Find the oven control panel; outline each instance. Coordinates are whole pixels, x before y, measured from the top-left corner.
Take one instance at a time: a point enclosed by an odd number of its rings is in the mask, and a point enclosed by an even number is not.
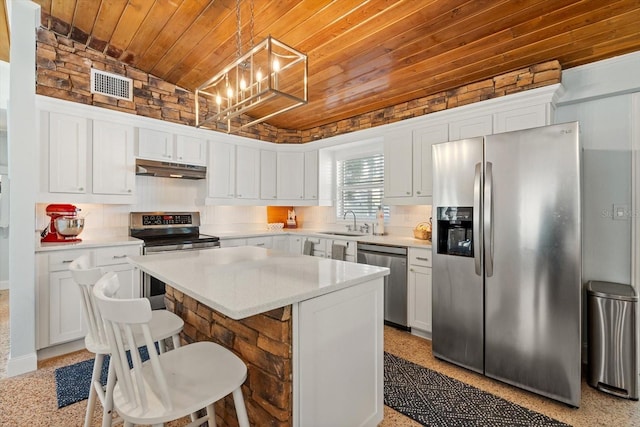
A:
[[[130,212],[130,230],[151,230],[190,227],[200,227],[200,217],[199,212]]]
[[[164,215],[142,215],[142,226],[157,225],[192,225],[192,217],[190,214],[174,215]]]

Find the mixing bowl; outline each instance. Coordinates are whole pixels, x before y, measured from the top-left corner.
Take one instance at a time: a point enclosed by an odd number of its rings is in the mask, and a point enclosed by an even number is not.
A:
[[[75,236],[79,235],[82,231],[84,226],[84,218],[64,216],[61,216],[55,219],[55,226],[57,231],[60,235],[67,236]]]

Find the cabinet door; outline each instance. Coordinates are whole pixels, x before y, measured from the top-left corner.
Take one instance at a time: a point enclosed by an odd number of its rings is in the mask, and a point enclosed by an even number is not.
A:
[[[289,236],[283,235],[281,236],[272,236],[272,242],[273,240],[272,248],[278,250],[286,252],[288,252],[290,248],[289,247]]]
[[[141,287],[141,280],[140,278],[141,274],[140,270],[129,264],[121,264],[119,265],[113,265],[103,270],[106,272],[116,272],[119,280],[120,287],[116,295],[117,298],[126,298],[124,299],[139,298],[142,296]]]
[[[289,236],[289,252],[298,254],[302,254],[303,244],[303,238],[300,236]]]
[[[420,266],[410,265],[408,278],[409,320],[410,326],[428,333],[432,333],[432,269]]]
[[[274,151],[264,150],[260,150],[260,179],[261,183],[260,190],[260,199],[273,200],[277,199],[277,153]]]
[[[51,345],[79,339],[85,336],[87,329],[85,323],[81,293],[76,283],[72,278],[71,274],[68,270],[64,271],[51,272],[49,275],[49,344]]]
[[[413,196],[412,175],[412,149],[411,132],[408,130],[403,130],[385,134],[384,147],[384,198],[404,198]]]
[[[133,195],[135,186],[134,130],[131,126],[95,120],[93,124],[93,193],[100,194]]]
[[[492,115],[485,115],[454,121],[449,123],[449,134],[450,140],[454,141],[457,140],[493,134],[493,122]]]
[[[494,133],[506,132],[519,130],[543,126],[550,124],[550,115],[547,104],[534,105],[496,113],[494,115]]]
[[[448,124],[442,124],[413,130],[413,178],[414,196],[419,197],[428,197],[432,196],[432,145],[436,143],[444,142],[448,141]]]
[[[318,150],[304,152],[304,198],[311,200],[318,200]]]
[[[215,141],[209,143],[209,158],[207,174],[208,196],[214,198],[235,198],[235,146],[231,144]]]
[[[88,146],[87,119],[64,114],[50,113],[49,128],[49,191],[63,193],[87,193],[87,150]]]
[[[173,137],[172,133],[142,128],[138,128],[138,133],[137,150],[136,155],[143,158],[168,161],[173,159]]]
[[[236,149],[236,197],[246,199],[258,199],[260,190],[260,150],[256,148],[241,146],[237,146]]]
[[[304,199],[304,153],[300,152],[277,152],[277,191],[278,199],[285,200]]]
[[[175,154],[175,160],[178,162],[199,165],[206,165],[206,141],[200,138],[181,135],[176,135]]]

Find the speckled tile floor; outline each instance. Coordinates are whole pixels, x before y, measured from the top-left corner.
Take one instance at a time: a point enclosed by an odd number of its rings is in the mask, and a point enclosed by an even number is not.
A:
[[[521,405],[574,426],[640,426],[640,403],[613,397],[599,392],[590,387],[583,381],[581,407],[576,409],[496,381],[436,359],[431,355],[431,342],[393,328],[385,327],[385,350],[415,363],[425,366]],[[0,291],[0,426],[48,426],[65,427],[82,425],[87,401],[73,404],[61,409],[57,409],[54,377],[53,373],[56,368],[94,357],[90,352],[82,351],[39,362],[38,371],[12,378],[5,378],[6,360],[9,348],[8,323],[8,291]],[[416,422],[385,406],[383,423],[379,427],[399,427],[420,426]],[[102,409],[98,403],[94,417],[94,425],[98,425]],[[168,425],[177,427],[185,424],[189,421],[184,419]]]

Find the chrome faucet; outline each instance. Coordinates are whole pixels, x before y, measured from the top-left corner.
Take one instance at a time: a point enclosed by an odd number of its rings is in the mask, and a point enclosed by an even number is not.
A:
[[[356,217],[355,213],[351,210],[349,210],[345,212],[343,216],[343,220],[346,219],[347,214],[350,212],[353,216],[353,231],[355,231],[357,230],[356,225]],[[348,230],[350,230],[350,226],[347,226]]]

